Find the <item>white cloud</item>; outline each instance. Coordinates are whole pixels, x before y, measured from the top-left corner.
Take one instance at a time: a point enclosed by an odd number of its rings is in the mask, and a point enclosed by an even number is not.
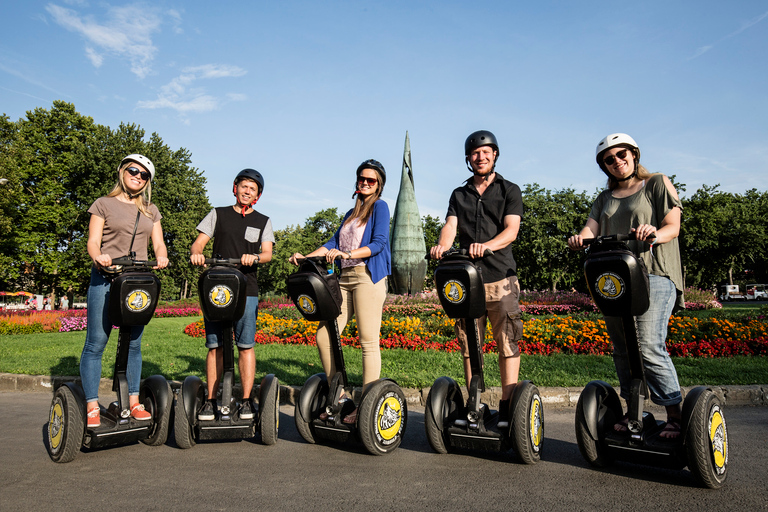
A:
[[[105,56],[111,56],[128,59],[132,72],[140,78],[147,76],[151,71],[151,64],[157,52],[151,37],[153,33],[158,31],[162,20],[153,10],[134,5],[109,8],[106,21],[100,23],[88,16],[81,16],[77,11],[49,3],[45,9],[59,25],[70,31],[81,35],[86,41],[86,56],[96,68],[103,64]]]
[[[167,108],[175,110],[182,115],[195,112],[206,112],[218,109],[223,101],[211,95],[202,87],[193,87],[194,84],[201,80],[221,78],[239,77],[245,75],[247,71],[236,66],[210,64],[206,65],[185,68],[180,75],[167,84],[161,87],[157,99],[138,102],[137,107],[147,109],[156,109]],[[236,93],[230,93],[225,96],[225,102],[242,101],[247,100],[247,95]]]
[[[698,48],[694,55],[687,60],[695,59],[712,49],[716,45],[730,38],[734,37],[760,22],[768,16],[768,12],[766,12],[761,15],[751,20],[744,22],[740,28],[733,32],[723,37],[714,43],[707,45]]]

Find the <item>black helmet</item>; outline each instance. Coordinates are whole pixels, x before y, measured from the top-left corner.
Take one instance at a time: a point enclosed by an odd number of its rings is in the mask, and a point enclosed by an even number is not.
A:
[[[239,172],[234,180],[234,184],[237,185],[241,180],[245,179],[249,179],[255,181],[259,186],[259,194],[263,193],[264,187],[264,180],[261,174],[257,171],[253,169],[247,168]]]
[[[373,159],[369,159],[361,163],[357,169],[356,174],[359,177],[362,170],[367,169],[372,169],[378,172],[381,177],[381,187],[383,188],[385,184],[386,180],[386,172],[383,165],[378,161]]]
[[[491,146],[497,153],[496,158],[500,155],[497,139],[492,132],[485,130],[480,130],[469,135],[465,142],[465,156],[468,157],[472,151],[483,146]]]

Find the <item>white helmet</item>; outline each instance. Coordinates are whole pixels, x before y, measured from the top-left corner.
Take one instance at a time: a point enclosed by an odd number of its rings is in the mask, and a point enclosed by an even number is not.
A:
[[[154,180],[155,174],[155,169],[154,165],[148,158],[143,155],[139,154],[130,154],[122,159],[118,167],[118,173],[120,168],[127,161],[133,161],[138,163],[145,167],[149,171],[151,176],[149,180]]]
[[[615,133],[607,136],[599,142],[596,148],[596,161],[602,168],[602,162],[600,158],[601,153],[615,146],[631,146],[635,153],[638,160],[640,156],[640,151],[638,146],[634,139],[628,135],[623,133]]]

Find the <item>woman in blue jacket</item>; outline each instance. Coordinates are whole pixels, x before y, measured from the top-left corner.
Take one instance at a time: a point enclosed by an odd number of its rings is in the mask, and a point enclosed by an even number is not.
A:
[[[341,272],[340,283],[343,299],[340,316],[336,319],[341,333],[352,315],[356,317],[359,336],[363,354],[363,389],[380,377],[381,363],[379,340],[383,306],[387,290],[386,278],[391,272],[391,252],[389,242],[390,213],[387,204],[380,197],[387,177],[383,165],[375,160],[365,160],[357,169],[356,189],[353,195],[356,199],[354,208],[347,212],[341,226],[327,243],[306,256],[325,256],[328,262],[341,257]],[[320,322],[317,333],[317,344],[324,371],[329,376],[335,375],[336,369],[331,353],[329,330],[326,322]],[[358,409],[343,418],[343,423],[352,424],[356,422]],[[289,260],[295,265],[303,256],[296,252]]]

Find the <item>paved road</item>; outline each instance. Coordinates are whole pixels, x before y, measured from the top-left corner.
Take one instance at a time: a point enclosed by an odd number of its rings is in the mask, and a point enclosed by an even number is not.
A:
[[[698,488],[688,471],[671,471],[620,463],[606,471],[592,470],[580,456],[573,431],[574,408],[545,409],[546,433],[543,460],[535,466],[521,465],[506,455],[468,452],[445,455],[432,454],[424,434],[423,409],[411,410],[404,445],[389,456],[371,457],[360,445],[308,445],[300,438],[294,426],[292,405],[281,407],[280,441],[269,447],[249,441],[203,443],[189,450],[179,450],[171,438],[166,445],[154,448],[140,444],[80,453],[71,464],[55,464],[49,459],[43,442],[50,398],[46,393],[0,392],[0,510],[164,510],[284,510],[297,511],[317,509],[389,512],[403,510],[529,510],[533,511],[626,510],[642,506],[648,510],[768,510],[768,407],[735,407],[727,409],[731,454],[727,486],[717,491]]]

